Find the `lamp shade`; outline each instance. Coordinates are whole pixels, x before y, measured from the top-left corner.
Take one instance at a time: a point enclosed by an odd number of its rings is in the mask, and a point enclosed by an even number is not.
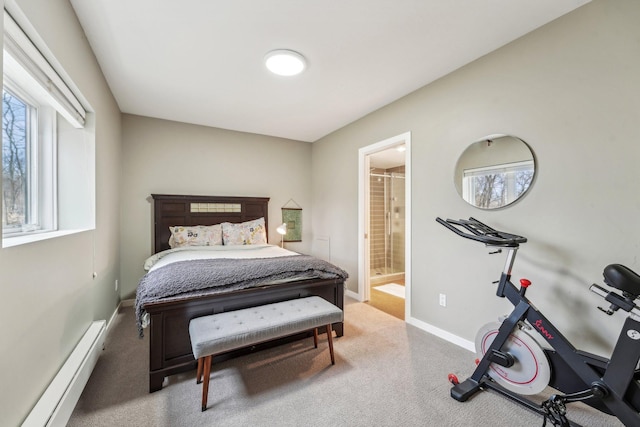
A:
[[[279,234],[284,235],[287,233],[287,225],[286,223],[282,223],[281,225],[276,228],[276,230]]]

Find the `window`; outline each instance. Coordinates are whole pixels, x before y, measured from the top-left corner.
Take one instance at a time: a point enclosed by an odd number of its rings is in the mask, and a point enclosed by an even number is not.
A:
[[[45,103],[39,102],[26,91],[17,85],[5,74],[4,78],[2,112],[2,177],[3,187],[2,210],[2,225],[3,235],[15,235],[19,233],[53,230],[55,226],[52,208],[55,197],[55,178],[52,174],[54,169],[55,137],[55,111]]]
[[[84,131],[86,112],[81,103],[56,70],[5,10],[4,22],[2,117],[2,229],[3,247],[16,244],[20,236],[32,236],[54,231],[92,228],[94,224],[94,195],[95,171],[93,166],[95,142],[91,132]]]
[[[29,201],[29,195],[28,188],[31,181],[30,175],[33,169],[31,166],[32,162],[31,135],[29,125],[35,112],[33,107],[9,91],[3,88],[2,121],[3,138],[2,153],[2,178],[3,188],[2,211],[2,228],[4,233],[22,230],[23,226],[38,221],[33,219],[31,213],[34,206]]]
[[[513,202],[528,189],[533,178],[534,170],[534,166],[533,161],[522,161],[494,166],[470,169],[463,170],[463,198],[473,205],[482,208],[495,208],[508,205]]]

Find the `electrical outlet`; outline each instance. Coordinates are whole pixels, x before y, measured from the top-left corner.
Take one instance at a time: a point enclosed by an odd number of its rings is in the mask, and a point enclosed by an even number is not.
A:
[[[115,290],[117,293],[118,289],[118,279],[116,279],[115,282]]]
[[[439,305],[443,307],[446,307],[446,294],[441,294],[443,293],[439,294]]]

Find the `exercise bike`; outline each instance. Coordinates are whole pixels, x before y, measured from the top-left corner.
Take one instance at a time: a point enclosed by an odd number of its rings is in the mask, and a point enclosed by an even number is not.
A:
[[[605,284],[614,289],[608,290],[595,284],[589,289],[610,303],[608,308],[597,307],[606,314],[611,315],[620,309],[629,313],[620,333],[610,359],[576,349],[560,332],[526,297],[527,288],[532,284],[528,279],[521,279],[519,288],[511,282],[511,273],[519,245],[528,240],[524,237],[496,230],[473,218],[458,220],[436,218],[437,222],[462,237],[483,243],[487,246],[496,248],[492,253],[506,252],[506,262],[497,286],[497,296],[508,299],[515,308],[503,321],[485,325],[477,334],[475,342],[480,359],[476,361],[477,367],[470,377],[460,383],[453,373],[448,376],[453,385],[450,395],[462,403],[479,391],[492,390],[543,416],[543,426],[549,421],[553,426],[580,426],[567,418],[567,403],[582,402],[602,412],[615,416],[626,426],[640,427],[640,371],[637,364],[640,359],[640,309],[634,302],[640,294],[640,276],[620,264],[606,266],[603,273]],[[548,386],[560,392],[539,404],[523,396],[538,394]]]

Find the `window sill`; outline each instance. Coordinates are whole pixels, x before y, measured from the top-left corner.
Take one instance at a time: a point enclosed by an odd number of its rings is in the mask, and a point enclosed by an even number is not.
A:
[[[6,248],[21,245],[60,237],[72,234],[81,233],[90,229],[74,229],[72,230],[61,230],[49,232],[36,233],[32,234],[18,236],[12,237],[4,237],[2,240],[2,248]]]

